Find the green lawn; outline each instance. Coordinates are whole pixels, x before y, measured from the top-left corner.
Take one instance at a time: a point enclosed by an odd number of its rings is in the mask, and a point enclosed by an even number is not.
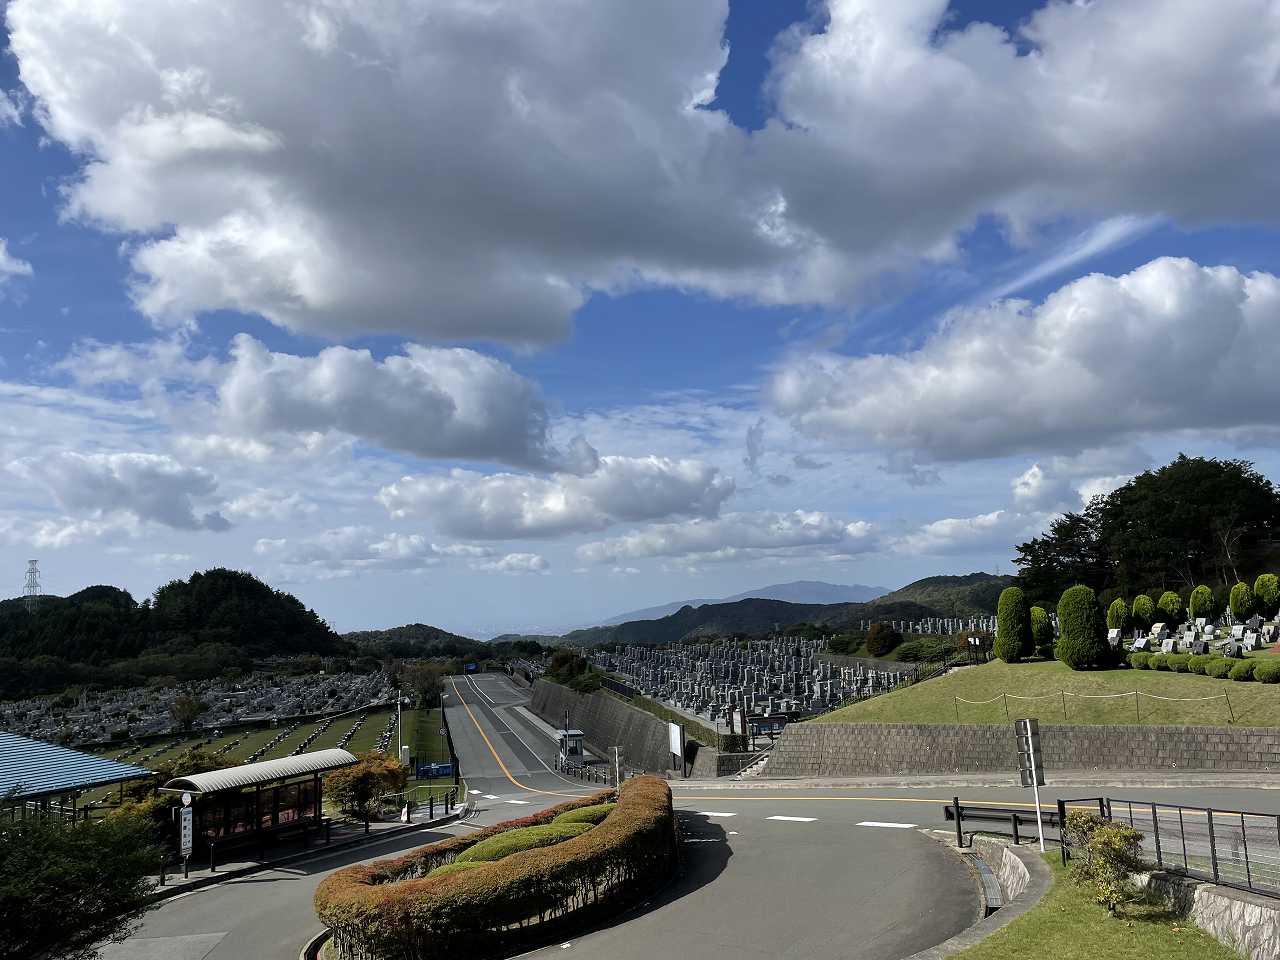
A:
[[[1230,681],[1189,674],[1130,669],[1075,672],[1058,661],[1016,664],[994,661],[982,666],[960,668],[945,676],[896,690],[824,715],[810,722],[977,724],[1005,723],[1008,718],[1037,717],[1044,723],[1103,724],[1173,724],[1224,725],[1231,721],[1226,702],[1221,699],[1186,703],[1172,703],[1141,697],[1126,696],[1113,699],[1091,700],[1070,696],[1127,693],[1134,690],[1162,697],[1189,698],[1228,695],[1236,724],[1252,726],[1280,726],[1280,685]],[[956,702],[960,700],[995,702],[978,705]],[[1027,700],[1015,696],[1041,698]]]
[[[1037,906],[972,947],[955,955],[955,960],[1007,960],[1037,957],[1072,960],[1239,960],[1240,956],[1188,921],[1174,916],[1158,905],[1142,903],[1126,905],[1114,918],[1108,915],[1104,907],[1093,902],[1088,890],[1072,882],[1053,854],[1046,855],[1056,881]]]
[[[388,717],[394,713],[394,709],[382,709],[369,711],[367,718],[345,749],[356,754],[369,751],[373,749],[387,722]],[[394,754],[396,738],[393,730],[391,741],[391,748],[389,752]],[[347,724],[343,725],[340,734],[345,732],[354,721],[355,714]]]

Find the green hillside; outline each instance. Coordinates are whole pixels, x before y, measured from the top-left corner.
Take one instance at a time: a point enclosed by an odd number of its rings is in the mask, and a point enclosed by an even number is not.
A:
[[[994,615],[1000,592],[1015,581],[1012,576],[1002,576],[985,573],[973,573],[961,576],[938,576],[922,579],[878,599],[875,604],[886,604],[904,601],[935,609],[941,616],[960,617]]]
[[[415,623],[387,629],[356,631],[343,634],[343,639],[353,644],[361,655],[382,657],[391,656],[406,658],[429,657],[457,657],[487,655],[491,652],[490,646],[480,641],[454,634],[429,624]]]

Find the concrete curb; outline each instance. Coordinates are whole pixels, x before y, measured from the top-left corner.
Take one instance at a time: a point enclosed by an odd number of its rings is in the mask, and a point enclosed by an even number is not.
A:
[[[1052,885],[1053,881],[1052,871],[1036,851],[1010,845],[1006,847],[1023,863],[1030,875],[1030,881],[1023,892],[988,917],[979,921],[965,930],[940,944],[912,955],[904,960],[944,960],[978,943],[996,931],[1012,922],[1036,906]],[[948,840],[932,831],[920,831],[926,835],[948,847],[959,856],[970,856],[959,854]]]
[[[330,854],[335,852],[373,844],[386,840],[434,828],[461,820],[468,814],[471,805],[469,800],[453,814],[427,822],[410,824],[365,835],[361,834],[350,839],[302,851],[280,858],[220,872],[189,880],[176,887],[159,887],[146,899],[150,903],[158,903],[211,887],[223,882]]]
[[[919,788],[941,789],[979,787],[997,788],[1021,786],[1015,776],[1000,771],[984,774],[810,778],[752,778],[748,780],[721,779],[672,781],[673,790],[703,791],[812,789],[817,788],[835,789],[846,788],[880,789]],[[1092,787],[1161,789],[1224,788],[1280,790],[1280,776],[1254,773],[1170,773],[1163,771],[1052,771],[1053,787]]]
[[[327,928],[325,928],[310,939],[299,952],[299,960],[317,960],[321,949],[331,936],[331,931]]]

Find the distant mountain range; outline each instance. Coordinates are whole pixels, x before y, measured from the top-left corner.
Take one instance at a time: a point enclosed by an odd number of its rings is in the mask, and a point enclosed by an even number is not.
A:
[[[994,614],[1000,592],[1013,581],[1013,577],[976,573],[962,576],[942,576],[923,579],[869,601],[833,603],[799,603],[751,597],[723,602],[707,602],[695,607],[692,603],[664,616],[631,620],[572,631],[555,640],[568,645],[586,647],[607,643],[658,645],[705,636],[742,634],[757,635],[806,622],[838,633],[866,620],[915,620],[934,617],[964,617]],[[502,640],[517,640],[519,635],[505,635]],[[550,638],[540,637],[545,646]]]
[[[651,620],[665,617],[687,606],[696,608],[710,604],[726,604],[748,599],[776,600],[800,604],[829,604],[863,602],[871,601],[890,592],[888,588],[856,584],[848,585],[803,580],[765,586],[727,597],[707,599],[692,599],[668,603],[633,611],[602,621],[599,626],[609,626],[635,620]]]

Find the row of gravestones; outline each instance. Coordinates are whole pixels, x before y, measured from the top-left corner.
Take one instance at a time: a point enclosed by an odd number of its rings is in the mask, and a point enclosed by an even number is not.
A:
[[[888,690],[911,679],[912,672],[873,669],[863,665],[837,666],[816,656],[826,647],[826,639],[775,637],[743,643],[705,642],[670,648],[631,646],[595,654],[592,659],[602,670],[625,677],[640,693],[716,722],[741,709],[750,714],[815,713],[855,699]]]
[[[352,739],[367,719],[367,713],[362,713],[355,721],[352,726],[339,740],[337,744],[337,748],[346,748]]]
[[[1230,626],[1229,631],[1220,629],[1206,618],[1199,618],[1172,629],[1165,623],[1155,623],[1147,633],[1136,629],[1128,648],[1135,652],[1186,653],[1195,655],[1216,652],[1232,657],[1255,651],[1280,639],[1280,624],[1264,622],[1261,617],[1255,616],[1244,623]],[[1123,640],[1118,629],[1108,631],[1108,640],[1113,647],[1121,647]]]
[[[312,743],[326,731],[332,725],[334,717],[327,718],[311,733],[292,751],[291,756],[295,756],[305,752]]]
[[[255,762],[294,733],[300,725],[300,723],[295,722],[272,738],[247,758],[246,762],[249,763]]]

